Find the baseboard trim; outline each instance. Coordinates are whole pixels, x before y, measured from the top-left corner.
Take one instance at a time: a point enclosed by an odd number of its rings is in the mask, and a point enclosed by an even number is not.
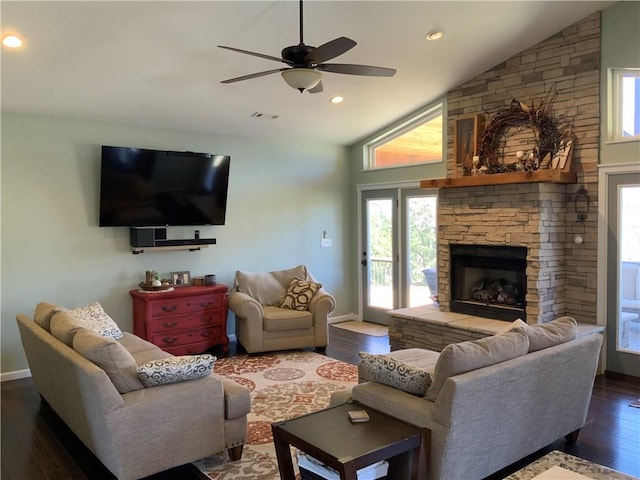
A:
[[[21,370],[10,372],[0,374],[0,383],[8,381],[31,377],[31,373],[29,369]]]
[[[352,313],[344,315],[342,315],[328,318],[328,324],[338,323],[353,320],[359,320],[359,318],[356,314]]]

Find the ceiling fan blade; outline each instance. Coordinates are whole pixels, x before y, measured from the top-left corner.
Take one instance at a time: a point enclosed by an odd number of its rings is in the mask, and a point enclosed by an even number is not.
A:
[[[287,68],[283,68],[279,69],[275,69],[267,71],[260,72],[246,75],[225,80],[220,82],[224,84],[234,83],[240,81],[256,78],[287,70]]]
[[[219,45],[217,47],[237,52],[262,58],[275,61],[282,62],[291,65],[293,63],[282,58],[259,53],[240,49],[232,47]]]
[[[313,64],[318,64],[336,57],[343,54],[358,44],[354,41],[346,37],[339,37],[320,46],[311,51],[305,58],[305,62]]]
[[[307,90],[310,93],[319,93],[323,91],[323,86],[321,80],[316,86],[312,88]]]
[[[340,64],[333,63],[329,64],[321,64],[316,67],[316,70],[335,73],[354,75],[389,77],[395,75],[396,69],[374,66],[347,64]]]

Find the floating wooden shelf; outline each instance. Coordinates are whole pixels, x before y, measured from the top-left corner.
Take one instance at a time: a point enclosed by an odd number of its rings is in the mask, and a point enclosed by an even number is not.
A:
[[[131,247],[132,254],[140,254],[146,251],[164,251],[179,250],[198,251],[205,248],[208,248],[208,245],[204,244],[200,244],[196,245],[188,245],[170,246],[148,247]]]
[[[421,188],[448,188],[478,186],[497,185],[528,183],[545,183],[568,184],[577,183],[577,176],[575,172],[570,172],[550,169],[548,170],[539,170],[528,172],[519,172],[495,174],[491,174],[476,176],[468,176],[453,178],[446,178],[423,180],[420,183]]]

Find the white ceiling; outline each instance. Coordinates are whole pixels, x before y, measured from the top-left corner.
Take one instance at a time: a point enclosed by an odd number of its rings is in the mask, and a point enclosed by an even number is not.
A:
[[[2,110],[74,117],[223,134],[295,139],[349,145],[440,97],[449,90],[596,11],[615,3],[599,1],[331,1],[307,0],[304,4],[304,42],[315,47],[342,35],[357,41],[357,47],[328,62],[355,63],[396,68],[398,73],[389,79],[324,73],[324,93],[302,95],[287,85],[278,73],[224,86],[220,80],[286,66],[277,62],[220,49],[216,45],[226,45],[278,57],[283,47],[299,43],[298,1],[100,1],[41,2],[1,0],[2,33],[17,32],[25,39],[25,46],[18,51],[2,50]],[[439,42],[427,42],[423,35],[438,28],[446,34]],[[336,106],[328,102],[333,95],[342,95],[346,101]],[[261,118],[251,118],[256,111],[265,115]]]

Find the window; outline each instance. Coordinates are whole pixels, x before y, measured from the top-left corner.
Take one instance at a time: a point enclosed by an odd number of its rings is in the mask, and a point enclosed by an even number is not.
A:
[[[409,166],[441,162],[443,158],[443,106],[440,104],[421,113],[407,122],[388,131],[364,145],[364,170]]]
[[[611,89],[610,110],[611,126],[609,134],[609,140],[613,141],[636,140],[640,140],[640,69],[611,69]]]

